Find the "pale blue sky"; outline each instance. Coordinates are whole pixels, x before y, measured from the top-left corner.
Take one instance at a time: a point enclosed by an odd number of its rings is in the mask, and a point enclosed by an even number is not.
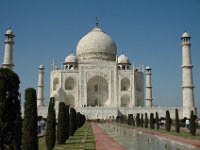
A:
[[[33,1],[22,0],[18,1],[0,1],[0,62],[3,63],[4,47],[4,33],[11,26],[16,35],[15,39],[14,54],[15,71],[19,74],[21,81],[21,92],[24,93],[24,89],[30,87],[37,88],[38,68],[39,63],[45,65],[45,103],[48,104],[49,94],[50,64],[54,58],[57,65],[61,64],[69,53],[75,52],[78,41],[95,26],[95,17],[98,16],[100,27],[113,38],[118,48],[118,54],[125,53],[132,62],[141,63],[145,65],[151,65],[152,69],[152,79],[154,104],[162,106],[182,106],[181,75],[181,57],[180,36],[186,29],[192,37],[191,41],[192,43],[191,49],[193,69],[193,74],[195,89],[195,101],[196,105],[200,110],[200,63],[199,59],[200,55],[200,0],[171,0],[167,1],[161,0],[140,0],[136,1],[132,0],[128,0],[124,1],[120,0],[103,0],[99,1],[95,0],[75,0],[71,1],[61,0],[57,1],[53,0]]]

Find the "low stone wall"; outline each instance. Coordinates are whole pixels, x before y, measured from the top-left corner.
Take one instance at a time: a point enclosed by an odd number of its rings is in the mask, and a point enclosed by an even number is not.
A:
[[[87,119],[114,119],[118,116],[123,115],[133,114],[133,116],[136,116],[137,113],[143,114],[147,113],[149,118],[150,114],[150,113],[154,113],[154,115],[157,111],[159,115],[159,117],[165,117],[166,113],[166,110],[169,110],[171,118],[175,118],[175,109],[178,109],[179,114],[179,118],[182,119],[183,117],[183,108],[181,107],[150,107],[152,108],[142,107],[129,108],[125,107],[115,108],[97,107],[84,107],[80,108],[76,108],[76,111],[81,113],[85,115]],[[47,117],[48,109],[48,107],[38,107],[38,116],[42,116],[45,118]],[[22,117],[24,111],[22,107]],[[56,114],[58,113],[56,110]]]

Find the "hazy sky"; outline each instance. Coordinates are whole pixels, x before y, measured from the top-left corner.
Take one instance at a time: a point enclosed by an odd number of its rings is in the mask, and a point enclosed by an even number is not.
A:
[[[116,44],[118,49],[118,54],[124,53],[129,57],[130,61],[137,64],[141,63],[145,65],[150,65],[152,69],[153,103],[160,106],[182,106],[181,71],[181,44],[180,36],[186,29],[192,37],[191,40],[192,45],[191,50],[193,69],[193,76],[195,88],[195,100],[196,106],[200,109],[200,16],[200,0],[171,0],[167,1],[161,0],[140,0],[136,1],[132,0],[100,0],[75,0],[71,1],[61,0],[39,0],[30,1],[24,0],[18,1],[0,1],[0,62],[3,63],[4,47],[4,33],[11,26],[16,35],[14,49],[14,69],[20,77],[21,82],[20,89],[23,95],[25,88],[32,87],[37,88],[38,70],[38,66],[42,63],[45,67],[45,105],[49,102],[50,65],[53,59],[59,67],[68,54],[72,52],[76,52],[76,46],[79,40],[95,26],[95,19],[97,15],[99,19],[99,24],[103,31],[112,37]]]

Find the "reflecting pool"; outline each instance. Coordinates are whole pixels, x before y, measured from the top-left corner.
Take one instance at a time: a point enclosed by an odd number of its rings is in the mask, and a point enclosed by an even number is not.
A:
[[[195,147],[195,146],[183,144],[177,141],[171,140],[161,137],[154,135],[147,134],[142,132],[143,131],[135,131],[134,129],[130,129],[123,127],[117,126],[114,124],[109,124],[106,123],[102,124],[98,124],[99,127],[105,130],[107,134],[108,134],[112,137],[122,145],[128,150],[200,150],[200,148]]]

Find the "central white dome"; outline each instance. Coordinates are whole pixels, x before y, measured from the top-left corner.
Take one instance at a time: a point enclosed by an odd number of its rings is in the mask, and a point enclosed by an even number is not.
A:
[[[107,60],[114,61],[116,60],[116,56],[117,48],[115,43],[110,36],[109,36],[99,28],[97,27],[95,27],[95,28],[83,37],[78,43],[76,48],[76,52],[78,59],[78,61],[87,60]]]

